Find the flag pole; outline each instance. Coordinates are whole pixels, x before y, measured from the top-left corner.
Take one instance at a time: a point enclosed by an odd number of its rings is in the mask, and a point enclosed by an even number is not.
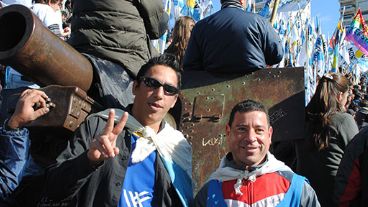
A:
[[[273,8],[271,17],[270,22],[272,26],[275,20],[279,4],[280,0],[275,0]]]

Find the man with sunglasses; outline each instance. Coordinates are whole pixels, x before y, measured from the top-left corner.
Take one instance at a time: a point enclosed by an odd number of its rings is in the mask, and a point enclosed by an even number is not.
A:
[[[188,206],[192,198],[191,173],[191,147],[181,133],[173,128],[163,120],[166,114],[176,103],[181,84],[181,77],[178,64],[173,56],[163,55],[151,59],[141,68],[133,85],[134,103],[127,108],[128,113],[118,109],[105,111],[89,116],[76,132],[74,137],[70,139],[67,149],[59,156],[57,165],[46,172],[47,179],[43,196],[39,206],[148,206]]]

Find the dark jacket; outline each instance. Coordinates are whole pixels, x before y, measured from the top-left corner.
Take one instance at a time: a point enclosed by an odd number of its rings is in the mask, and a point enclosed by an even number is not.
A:
[[[328,129],[330,134],[328,147],[319,151],[315,149],[312,136],[312,130],[310,125],[307,121],[306,128],[306,139],[298,141],[296,145],[297,165],[297,173],[298,173],[304,176],[309,180],[311,185],[315,190],[322,207],[323,206],[332,206],[332,197],[336,174],[341,160],[347,145],[359,131],[354,119],[350,114],[339,112],[333,115],[332,115]]]
[[[361,206],[359,207],[367,206],[368,202],[368,159],[368,127],[365,127],[358,133],[348,145],[346,149],[338,170],[335,181],[334,195],[334,199],[338,206],[344,207]]]
[[[112,0],[108,1],[94,0],[73,0],[73,15],[71,25],[71,36],[68,42],[80,52],[89,54],[118,63],[127,68],[131,75],[134,77],[142,65],[152,57],[158,54],[151,46],[150,41],[147,34],[150,34],[151,38],[158,38],[160,34],[159,29],[161,19],[164,14],[163,6],[161,0]]]
[[[368,121],[368,112],[367,107],[361,107],[359,111],[355,113],[355,119],[357,123],[359,129],[360,129],[365,126],[367,125]]]
[[[103,129],[106,123],[104,119],[94,116],[87,119],[85,123],[81,125],[74,137],[70,139],[67,148],[58,158],[58,165],[49,169],[46,174],[47,179],[44,192],[39,206],[81,206],[85,207],[92,206],[98,207],[111,206],[117,206],[118,204],[126,171],[130,157],[131,147],[130,134],[125,130],[118,136],[116,145],[120,148],[119,154],[115,158],[106,160],[98,166],[92,166],[87,157],[87,150],[92,139],[97,136]],[[155,169],[156,173],[154,191],[153,206],[181,206],[181,202],[159,157],[157,156]]]
[[[249,72],[271,65],[279,63],[283,56],[283,49],[280,38],[271,26],[269,22],[257,14],[247,13],[239,8],[229,7],[220,10],[220,11],[200,21],[194,27],[188,45],[184,58],[184,70],[204,70],[212,72],[240,73]]]

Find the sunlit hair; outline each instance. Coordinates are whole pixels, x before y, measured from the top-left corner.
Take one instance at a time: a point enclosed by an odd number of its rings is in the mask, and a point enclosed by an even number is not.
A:
[[[350,83],[346,77],[340,74],[332,73],[328,73],[321,78],[317,86],[316,91],[306,108],[306,120],[310,125],[312,132],[312,137],[314,145],[317,150],[321,150],[327,148],[329,144],[330,131],[329,131],[328,127],[331,123],[331,116],[337,112],[342,112],[345,110],[343,105],[340,104],[337,97],[340,92],[343,93],[348,92]]]
[[[168,48],[166,49],[165,53],[170,53],[176,56],[181,68],[183,65],[183,59],[188,43],[191,33],[191,31],[193,27],[195,22],[194,21],[191,17],[185,16],[180,16],[176,21],[173,31],[172,38],[172,42]]]
[[[143,65],[137,74],[136,79],[136,80],[141,80],[148,72],[151,68],[157,65],[161,65],[169,67],[173,70],[174,70],[177,76],[178,82],[177,86],[180,90],[181,86],[181,70],[175,56],[174,56],[170,54],[162,54],[162,55],[155,57],[151,58],[148,62]],[[140,82],[138,81],[138,85],[140,85]]]
[[[270,125],[270,121],[268,113],[268,111],[263,104],[260,103],[253,100],[248,100],[250,99],[240,102],[234,106],[230,114],[228,124],[231,128],[232,123],[233,123],[236,112],[243,113],[251,112],[256,111],[263,112],[265,113],[267,118],[267,123],[269,127]]]

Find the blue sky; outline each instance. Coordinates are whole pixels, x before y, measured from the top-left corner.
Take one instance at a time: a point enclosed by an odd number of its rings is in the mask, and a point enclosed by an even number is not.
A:
[[[322,31],[327,37],[328,33],[330,38],[335,29],[337,25],[337,23],[340,17],[339,8],[339,1],[337,0],[311,0],[311,9],[312,15],[313,17],[318,16],[319,19],[321,23],[322,29]]]
[[[335,29],[337,25],[338,20],[340,16],[339,11],[339,1],[337,0],[311,0],[311,4],[312,8],[311,9],[312,15],[313,17],[318,16],[319,19],[321,23],[322,31],[326,36],[327,38],[327,35],[331,36]],[[215,10],[218,10],[220,7],[220,0],[212,0],[214,5]]]

